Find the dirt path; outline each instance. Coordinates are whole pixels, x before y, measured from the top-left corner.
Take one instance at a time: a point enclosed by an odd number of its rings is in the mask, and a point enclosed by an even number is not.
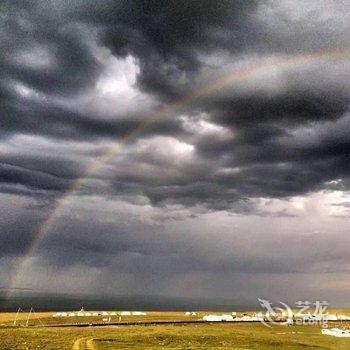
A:
[[[88,339],[86,342],[86,346],[87,350],[96,350],[95,347],[93,343],[94,339],[92,338]]]
[[[93,338],[89,338],[83,337],[84,338],[80,338],[75,341],[72,347],[72,350],[96,350],[96,349],[93,343],[94,339]]]
[[[74,343],[72,347],[72,350],[80,350],[80,345],[81,341],[85,338],[80,338],[78,339],[74,342]]]

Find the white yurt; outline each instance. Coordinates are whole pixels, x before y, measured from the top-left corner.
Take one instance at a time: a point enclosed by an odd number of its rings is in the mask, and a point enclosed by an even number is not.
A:
[[[197,314],[198,313],[191,311],[190,313],[189,311],[184,313],[186,314],[184,315],[189,316],[196,316]]]
[[[230,322],[234,320],[233,316],[229,314],[225,314],[221,315],[221,320],[223,321]]]
[[[146,315],[146,313],[141,311],[134,311],[133,310],[132,315],[137,316],[141,316]]]
[[[217,315],[207,315],[203,317],[203,320],[209,322],[220,322],[222,321],[222,317]]]
[[[129,311],[121,311],[120,315],[123,316],[130,316],[131,314],[131,312]]]
[[[350,338],[350,331],[348,330],[344,330],[337,328],[328,329],[326,328],[327,329],[322,329],[322,334],[338,337],[345,337]]]
[[[241,319],[241,321],[243,321],[247,322],[252,321],[252,317],[247,315],[245,317],[244,315]]]

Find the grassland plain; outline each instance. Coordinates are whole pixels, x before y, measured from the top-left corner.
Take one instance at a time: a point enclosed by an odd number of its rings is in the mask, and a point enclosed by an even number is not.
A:
[[[143,326],[139,325],[125,326],[86,327],[82,328],[70,327],[17,327],[1,326],[0,331],[0,350],[33,350],[37,349],[80,350],[144,349],[150,350],[155,349],[234,349],[238,350],[249,349],[293,349],[350,349],[350,339],[333,337],[322,335],[319,326],[275,326],[269,328],[261,324],[248,323],[244,324],[232,323],[222,323],[218,324],[157,325]],[[156,319],[158,315],[167,319],[172,318],[179,319],[182,313],[151,313],[150,318]],[[8,314],[0,314],[0,322],[9,324],[14,315]],[[48,318],[48,314],[38,314],[43,321]],[[348,323],[344,323],[342,327],[348,327]]]

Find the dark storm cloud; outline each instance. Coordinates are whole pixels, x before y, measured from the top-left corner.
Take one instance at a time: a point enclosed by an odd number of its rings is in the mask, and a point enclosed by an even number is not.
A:
[[[146,181],[147,185],[143,192],[155,203],[177,201],[185,205],[204,203],[213,208],[228,208],[243,197],[258,196],[286,197],[320,189],[338,174],[346,178],[349,174],[345,166],[348,149],[347,142],[337,140],[336,135],[332,141],[301,147],[295,144],[286,146],[280,143],[280,138],[289,134],[290,129],[298,125],[308,126],[312,123],[339,119],[346,114],[349,104],[349,91],[341,81],[328,86],[321,81],[312,83],[287,77],[286,91],[272,95],[263,91],[250,94],[239,94],[226,98],[213,98],[196,105],[199,110],[210,111],[214,122],[235,130],[237,139],[217,143],[211,138],[199,142],[196,149],[206,162],[210,152],[215,159],[226,158],[226,166],[248,167],[235,176],[214,176],[211,172],[199,175],[194,171],[195,177],[186,180],[186,173],[181,185],[169,183],[169,179],[165,175],[163,187],[155,187],[137,174],[135,181],[139,184]],[[227,51],[232,54],[258,52],[265,54],[310,52],[339,49],[339,45],[346,43],[342,26],[337,36],[332,25],[328,34],[327,25],[313,16],[309,21],[318,23],[323,36],[306,24],[301,22],[295,27],[290,19],[290,33],[274,16],[271,23],[281,27],[281,31],[271,32],[267,24],[259,19],[259,8],[265,3],[247,2],[220,2],[220,6],[207,1],[200,6],[195,2],[187,3],[144,3],[136,1],[127,3],[110,3],[100,10],[99,15],[84,18],[99,26],[99,38],[119,56],[131,52],[139,58],[141,71],[137,83],[147,91],[152,91],[169,100],[176,98],[195,87],[191,82],[205,64],[199,61],[200,54],[209,54],[218,49]],[[332,43],[329,38],[334,36],[339,38]],[[338,23],[336,15],[330,22]],[[282,168],[278,163],[288,163]],[[180,76],[186,77],[181,83]],[[305,35],[301,34],[304,25]],[[214,169],[218,162],[213,162]],[[143,162],[149,163],[146,157]],[[314,78],[309,74],[308,79]]]
[[[120,142],[114,145],[116,151],[96,173],[90,175],[62,215],[37,254],[47,263],[60,269],[83,265],[103,269],[117,268],[138,276],[159,272],[154,281],[186,272],[243,272],[248,274],[267,273],[302,273],[306,264],[309,269],[322,270],[322,262],[329,262],[329,270],[338,271],[348,260],[342,235],[337,236],[333,252],[328,249],[334,242],[324,234],[315,246],[307,237],[299,240],[290,235],[284,240],[272,231],[262,235],[246,233],[248,244],[235,232],[232,240],[221,246],[217,240],[218,232],[203,247],[201,239],[183,234],[172,235],[157,224],[171,221],[164,213],[147,223],[131,223],[138,204],[145,212],[180,207],[191,212],[172,216],[180,222],[189,217],[201,224],[201,214],[224,211],[243,216],[250,214],[256,220],[297,220],[298,215],[282,207],[272,212],[254,202],[260,198],[283,200],[321,190],[347,191],[350,187],[350,113],[349,61],[345,57],[317,60],[312,64],[300,64],[290,69],[281,69],[285,60],[309,54],[316,55],[348,50],[348,26],[349,4],[345,2],[330,2],[256,1],[34,1],[4,1],[0,8],[0,194],[12,202],[14,217],[8,216],[7,202],[0,207],[2,248],[1,257],[22,255],[56,202],[95,159],[108,151],[111,141]],[[263,77],[254,76],[184,104],[179,103],[162,119],[130,136],[130,132],[142,126],[145,118],[157,116],[156,111],[219,78],[265,67],[270,62]],[[104,216],[100,209],[108,206],[102,199],[114,203],[122,200],[130,206],[128,214]],[[347,200],[332,204],[334,209],[348,208]],[[78,204],[91,206],[88,218]],[[222,255],[221,250],[232,245],[232,252]],[[126,91],[124,95],[113,95],[114,89]],[[293,245],[298,253],[288,251]],[[242,250],[251,253],[241,257]]]
[[[16,132],[51,136],[55,138],[93,140],[100,138],[106,138],[111,140],[125,137],[133,130],[138,128],[141,123],[139,119],[132,115],[122,120],[103,120],[98,116],[89,118],[79,112],[72,111],[67,108],[46,105],[41,103],[17,100],[15,103],[4,105],[4,116],[0,122],[0,124],[6,133],[4,136],[10,136]],[[140,134],[175,134],[181,132],[181,125],[175,120],[162,120],[154,123],[148,128],[140,132]],[[26,114],[26,118],[22,117]]]
[[[312,122],[313,121],[335,120],[343,116],[348,109],[350,100],[348,91],[339,90],[325,89],[322,91],[315,91],[305,90],[302,85],[298,89],[292,88],[287,93],[283,93],[272,96],[265,95],[259,96],[238,96],[227,101],[215,101],[214,103],[218,106],[219,112],[218,120],[226,125],[234,125],[238,127],[242,127],[246,126],[249,133],[249,128],[256,124],[269,127],[273,127],[274,123],[279,124],[285,127],[289,125]],[[256,131],[253,127],[252,131]]]
[[[54,190],[63,189],[68,187],[64,185],[64,180],[50,174],[44,173],[37,171],[30,170],[16,166],[5,164],[1,164],[0,169],[0,176],[1,182],[9,182],[22,184],[29,187],[39,188],[47,190]]]
[[[149,9],[150,13],[156,13],[152,21],[147,21],[148,14],[140,7],[140,17],[141,23],[149,23],[141,29],[146,45],[150,41],[152,50],[149,54],[152,60],[144,59],[144,51],[140,51],[141,63],[141,73],[138,84],[144,89],[157,92],[166,98],[175,98],[191,88],[190,84],[182,85],[179,81],[178,77],[184,74],[190,82],[195,73],[201,66],[197,56],[199,52],[211,52],[217,49],[227,48],[231,51],[237,51],[245,47],[249,41],[247,37],[253,38],[255,29],[246,23],[248,10],[254,7],[254,2],[234,1],[225,1],[215,4],[209,1],[201,2],[182,2],[175,2],[170,6],[164,3]]]
[[[201,54],[209,54],[220,50],[235,54],[259,53],[263,54],[276,53],[284,53],[321,52],[344,48],[347,43],[347,29],[343,22],[348,9],[346,4],[340,3],[329,9],[335,11],[334,17],[330,16],[327,21],[322,18],[323,11],[327,11],[327,6],[305,6],[305,18],[293,21],[293,16],[289,17],[282,5],[266,1],[223,0],[216,4],[210,1],[167,1],[151,2],[137,1],[123,2],[107,1],[100,7],[87,3],[78,16],[79,20],[94,24],[98,29],[99,37],[102,43],[113,50],[116,55],[125,55],[131,52],[139,58],[141,71],[138,80],[139,86],[148,91],[153,91],[167,99],[173,99],[192,89],[191,82],[199,70],[206,66],[199,58]],[[265,16],[268,11],[276,11],[269,16]],[[186,77],[185,82],[178,77]]]
[[[344,29],[341,15],[347,8],[342,5],[334,5],[328,33],[326,23],[311,13],[328,10],[311,6],[305,8],[311,17],[294,22],[286,13],[283,21],[277,15],[285,12],[284,3],[274,8],[269,2],[244,1],[200,2],[154,2],[132,1],[128,2],[106,1],[98,5],[90,1],[77,3],[32,1],[30,5],[26,2],[4,2],[2,8],[2,82],[1,87],[2,131],[11,136],[18,132],[70,139],[117,138],[123,137],[140,124],[129,114],[120,120],[106,120],[97,115],[87,117],[84,112],[52,104],[45,96],[77,96],[94,85],[104,66],[93,52],[94,39],[118,57],[132,55],[138,59],[140,72],[137,77],[137,85],[145,91],[169,100],[175,99],[196,87],[194,81],[200,73],[211,66],[200,58],[219,52],[226,52],[234,60],[245,55],[291,53],[337,49],[344,39]],[[160,187],[154,187],[146,181],[148,187],[142,190],[155,204],[168,198],[190,206],[198,202],[217,207],[229,207],[246,196],[288,196],[321,188],[323,183],[337,176],[345,177],[349,174],[345,164],[348,145],[347,140],[340,141],[334,140],[305,147],[281,144],[280,139],[289,134],[290,128],[300,125],[339,119],[347,112],[349,103],[348,89],[333,79],[329,88],[323,81],[310,83],[304,81],[299,75],[296,80],[289,76],[281,93],[267,93],[263,91],[206,98],[194,106],[199,111],[206,111],[213,122],[233,130],[235,134],[234,140],[216,140],[210,137],[194,141],[196,150],[203,163],[209,162],[209,170],[204,174],[194,170],[181,181],[164,186],[169,180],[165,175]],[[45,189],[65,187],[60,179],[47,176],[31,179],[29,173],[22,170],[2,169],[2,179]],[[146,132],[150,135],[174,135],[186,140],[186,136],[180,122],[174,119],[157,123]],[[240,174],[232,176],[214,174],[217,166],[245,167]],[[19,95],[14,88],[15,84],[21,84],[39,94],[37,99]],[[140,174],[133,180],[140,188],[145,180]],[[262,181],[259,173],[268,177],[274,174],[274,182]],[[320,35],[307,21],[319,25]],[[146,165],[150,162],[145,154],[142,160]],[[281,169],[277,163],[289,163]],[[226,159],[220,163],[211,159]],[[339,38],[332,43],[330,37]],[[39,169],[44,173],[51,173],[43,169]]]
[[[198,243],[198,235],[191,232],[184,232],[180,229],[175,237],[167,231],[162,231],[130,221],[126,227],[118,221],[108,223],[103,221],[97,222],[86,217],[82,220],[72,220],[67,217],[64,227],[60,225],[51,233],[50,240],[44,242],[40,255],[44,259],[49,261],[55,267],[64,268],[74,265],[83,265],[102,268],[120,268],[125,272],[137,275],[141,274],[152,275],[156,271],[159,276],[167,275],[169,279],[177,274],[187,272],[235,273],[239,272],[252,274],[261,273],[281,274],[286,273],[302,273],[316,271],[331,272],[336,270],[339,263],[349,263],[348,249],[349,237],[343,237],[343,232],[339,232],[333,235],[322,233],[299,236],[293,235],[281,235],[272,230],[267,237],[257,232],[246,233],[243,239],[240,233],[231,232],[228,236],[224,235],[220,238],[211,237],[205,238],[205,242]],[[78,231],[82,233],[72,237],[71,231]],[[228,250],[226,245],[235,244]],[[286,247],[284,243],[287,239],[289,243]]]
[[[138,82],[139,86],[148,91],[154,91],[168,98],[179,96],[182,88],[178,81],[178,76],[185,73],[191,76],[200,66],[197,56],[197,51],[211,51],[224,48],[236,51],[246,46],[249,42],[248,38],[254,38],[254,27],[247,23],[249,11],[256,6],[256,1],[235,1],[226,0],[216,3],[209,1],[167,1],[147,2],[141,1],[119,2],[107,2],[102,7],[96,8],[95,4],[85,7],[80,19],[89,21],[100,28],[100,37],[103,44],[113,49],[116,54],[121,55],[131,52],[140,58],[141,73]]]
[[[6,209],[2,208],[0,216],[1,242],[0,258],[12,256],[20,256],[25,255],[37,231],[44,216],[36,210],[34,211],[30,211],[20,208],[20,206],[8,201],[6,207]],[[7,198],[3,195],[2,193],[2,198]],[[17,220],[20,216],[21,220]],[[16,199],[16,196],[12,197]],[[15,203],[15,200],[11,201]]]
[[[3,19],[1,25],[2,32],[1,43],[2,55],[1,59],[2,71],[1,79],[20,82],[41,92],[63,94],[70,94],[84,88],[94,81],[99,71],[99,67],[90,50],[84,37],[84,32],[75,27],[74,23],[70,25],[61,18],[57,17],[54,10],[42,12],[36,1],[25,2],[14,2],[6,1],[2,4],[1,13]],[[52,56],[54,63],[47,62]]]

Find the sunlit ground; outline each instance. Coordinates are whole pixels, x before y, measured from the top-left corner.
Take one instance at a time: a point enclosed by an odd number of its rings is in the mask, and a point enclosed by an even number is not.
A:
[[[148,326],[140,325],[93,327],[59,327],[49,328],[38,325],[52,318],[49,313],[36,314],[37,319],[31,321],[29,327],[24,327],[27,318],[25,314],[19,315],[19,327],[12,327],[14,314],[1,314],[0,319],[3,325],[0,329],[0,350],[27,349],[71,349],[75,350],[84,349],[93,350],[118,349],[238,349],[350,349],[350,338],[339,338],[323,335],[319,326],[287,326],[275,325],[269,328],[259,323],[222,323],[218,324],[152,325]],[[167,321],[172,320],[177,321],[193,319],[199,319],[202,315],[188,317],[181,313],[151,313],[145,316],[126,317],[130,321],[152,321],[159,320]],[[349,323],[342,323],[343,328],[349,327]]]

